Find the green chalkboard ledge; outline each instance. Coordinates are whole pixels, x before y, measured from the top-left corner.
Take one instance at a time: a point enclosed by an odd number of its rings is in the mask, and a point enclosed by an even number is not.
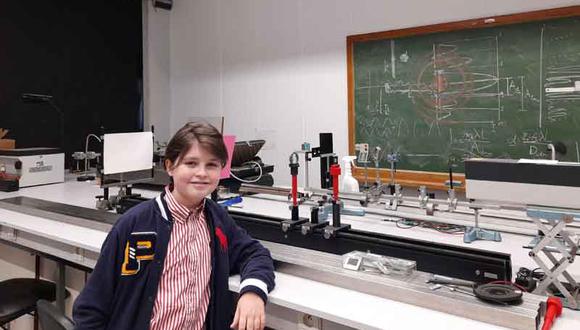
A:
[[[420,186],[425,186],[431,190],[441,190],[445,191],[449,188],[446,184],[449,180],[449,173],[402,170],[397,170],[395,173],[395,182],[405,187],[411,187],[416,188]],[[465,192],[465,175],[461,173],[453,173],[453,180],[455,188],[458,192]],[[356,167],[352,169],[354,177],[361,183],[365,181],[365,173],[363,168]],[[379,169],[379,175],[382,183],[389,183],[391,179],[391,174],[390,170],[384,169]],[[376,168],[368,168],[368,178],[369,182],[374,182],[376,175]],[[456,186],[458,182],[461,186]]]

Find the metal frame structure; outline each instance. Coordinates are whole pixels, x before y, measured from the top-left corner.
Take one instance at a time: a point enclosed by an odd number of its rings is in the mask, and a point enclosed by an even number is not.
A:
[[[574,261],[580,242],[574,242],[566,228],[567,224],[573,222],[575,218],[580,218],[580,211],[574,210],[545,208],[541,207],[539,208],[529,208],[527,212],[544,236],[532,250],[529,254],[532,258],[544,272],[545,276],[534,291],[537,294],[545,294],[550,290],[550,286],[554,285],[562,296],[562,301],[565,306],[572,309],[580,310],[580,286],[566,270]],[[561,276],[568,281],[568,288],[559,279]],[[552,265],[547,264],[541,257],[543,255],[547,258]],[[553,253],[560,253],[559,258]]]

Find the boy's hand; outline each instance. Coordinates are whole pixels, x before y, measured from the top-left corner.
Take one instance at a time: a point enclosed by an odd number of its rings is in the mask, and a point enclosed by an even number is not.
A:
[[[233,322],[230,327],[234,329],[243,330],[262,330],[265,326],[265,305],[263,300],[256,294],[252,292],[246,292],[239,298]]]

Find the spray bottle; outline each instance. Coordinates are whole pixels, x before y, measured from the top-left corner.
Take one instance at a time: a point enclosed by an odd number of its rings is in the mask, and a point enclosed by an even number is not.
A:
[[[358,157],[354,156],[344,156],[342,159],[343,163],[344,173],[342,180],[341,191],[344,192],[359,192],[359,184],[357,180],[352,176],[352,166],[353,162]]]

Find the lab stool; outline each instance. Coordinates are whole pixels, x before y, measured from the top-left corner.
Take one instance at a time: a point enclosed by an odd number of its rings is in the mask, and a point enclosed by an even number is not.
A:
[[[56,297],[56,285],[51,282],[39,279],[29,278],[16,278],[0,282],[0,328],[4,329],[8,329],[8,323],[26,314],[33,314],[36,309],[36,302],[41,299],[54,301]]]

